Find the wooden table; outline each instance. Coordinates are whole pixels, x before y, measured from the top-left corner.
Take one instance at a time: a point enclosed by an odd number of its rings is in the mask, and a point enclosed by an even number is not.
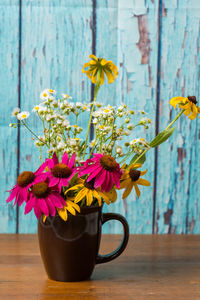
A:
[[[0,235],[0,300],[13,299],[17,300],[42,299],[75,299],[73,300],[83,299],[87,300],[94,299],[112,299],[116,300],[131,299],[154,299],[158,300],[162,299],[173,300],[184,299],[195,300],[200,299],[200,236],[168,235],[163,236],[153,235],[141,235],[131,236],[128,247],[121,256],[112,262],[100,265],[97,265],[90,281],[70,283],[55,282],[47,279],[40,256],[38,247],[37,236],[33,235]],[[108,251],[115,247],[119,242],[120,236],[103,236],[101,249],[101,253]]]

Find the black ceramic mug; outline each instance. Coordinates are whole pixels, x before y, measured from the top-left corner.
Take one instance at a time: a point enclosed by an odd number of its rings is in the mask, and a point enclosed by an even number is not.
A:
[[[87,208],[82,208],[81,213],[79,213],[75,216],[69,214],[66,222],[62,220],[59,216],[48,218],[44,224],[41,217],[38,223],[38,236],[41,255],[48,277],[53,280],[60,281],[80,281],[89,279],[93,271],[95,265],[113,260],[121,254],[127,246],[129,235],[129,228],[126,219],[121,215],[114,213],[102,213],[102,209],[97,207],[89,207]],[[109,254],[105,255],[98,255],[101,237],[101,228],[103,224],[110,220],[117,220],[122,223],[124,232],[121,244],[116,250]]]

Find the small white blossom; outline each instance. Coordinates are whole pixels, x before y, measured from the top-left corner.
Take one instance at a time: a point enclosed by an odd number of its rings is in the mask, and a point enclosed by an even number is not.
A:
[[[67,94],[62,94],[62,97],[65,99],[72,99],[72,97]]]
[[[45,89],[45,90],[41,92],[40,97],[41,100],[48,100],[49,96],[50,98],[50,93],[49,95],[48,89]]]
[[[20,120],[27,119],[30,115],[30,113],[26,111],[22,111],[22,112],[17,114],[17,119]]]
[[[98,119],[96,118],[93,119],[93,124],[97,124],[98,123]]]
[[[12,116],[16,117],[19,113],[20,112],[20,108],[17,107],[16,109],[15,107],[12,113]]]
[[[9,127],[13,127],[13,123],[11,123],[10,122]]]

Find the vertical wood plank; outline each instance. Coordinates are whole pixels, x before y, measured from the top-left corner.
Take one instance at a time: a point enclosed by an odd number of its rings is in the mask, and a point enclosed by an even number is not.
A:
[[[199,209],[198,200],[199,188],[197,183],[199,176],[199,137],[198,120],[191,121],[184,116],[178,122],[177,129],[168,142],[161,146],[158,152],[157,194],[156,223],[156,233],[175,233],[198,232],[200,224],[199,219]],[[170,0],[163,1],[162,24],[162,65],[160,109],[160,129],[164,129],[167,125],[170,119],[172,120],[177,112],[169,106],[169,101],[172,96],[180,95],[181,96],[196,95],[199,99],[199,78],[200,74],[199,69],[200,60],[199,53],[199,34],[200,12],[200,5],[199,1],[191,0],[176,1]]]
[[[97,3],[97,39],[96,43],[97,55],[110,59],[119,66],[119,75],[114,84],[104,87],[100,93],[99,98],[101,102],[118,106],[123,102],[134,110],[144,110],[148,112],[151,119],[155,123],[156,95],[157,48],[157,29],[158,1],[121,1],[123,0],[103,1],[98,0]],[[150,151],[145,166],[148,170],[146,177],[152,184],[150,188],[141,188],[141,198],[137,201],[134,192],[123,202],[119,191],[117,203],[106,208],[106,210],[120,212],[126,216],[130,226],[131,233],[152,233],[152,227],[153,193],[152,192],[154,173],[154,152]],[[152,127],[147,133],[142,129],[137,129],[129,138],[133,139],[141,136],[149,140],[154,136],[154,123]],[[114,232],[120,232],[119,224],[107,226],[105,231]]]
[[[91,52],[92,40],[91,21],[92,23],[92,3],[88,0],[69,1],[61,0],[41,1],[37,0],[33,1],[27,1],[23,0],[22,11],[22,77],[21,100],[23,109],[27,110],[31,110],[33,106],[40,102],[39,96],[41,90],[48,88],[52,88],[58,91],[58,93],[67,93],[71,95],[75,101],[84,101],[89,102],[90,96],[90,83],[85,74],[80,73],[84,62],[88,61],[88,56]],[[29,133],[21,129],[21,154],[20,159],[21,171],[30,169],[35,170],[40,163],[38,157],[39,155],[32,142]],[[19,232],[35,232],[37,221],[34,213],[24,216],[24,206],[20,211],[19,228]],[[41,128],[35,118],[31,117],[29,123],[38,134]],[[81,125],[86,128],[87,120],[82,118]]]
[[[18,0],[4,0],[0,5],[0,62],[1,66],[0,79],[0,84],[1,88],[0,95],[0,151],[1,154],[0,165],[1,172],[0,177],[0,192],[1,196],[0,201],[0,233],[15,233],[16,227],[16,208],[13,208],[13,204],[7,204],[6,200],[9,194],[5,192],[13,187],[16,181],[17,167],[17,130],[8,127],[8,123],[15,122],[15,119],[11,117],[11,113],[14,108],[18,106],[18,61],[19,53],[18,49],[19,27],[19,9]]]

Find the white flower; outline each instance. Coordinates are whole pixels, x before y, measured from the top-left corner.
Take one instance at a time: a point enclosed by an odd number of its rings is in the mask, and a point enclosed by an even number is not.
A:
[[[18,113],[17,118],[19,120],[27,119],[30,115],[30,113],[26,111],[22,111],[21,113]]]
[[[40,99],[43,100],[49,100],[47,99],[51,96],[50,95],[48,91],[48,89],[46,89],[42,91],[40,95]]]
[[[16,117],[20,111],[20,107],[19,109],[18,107],[14,109],[12,113],[12,116]]]
[[[93,119],[93,124],[97,124],[98,123],[98,119],[96,118]]]
[[[63,123],[63,126],[68,126],[69,125],[69,121],[67,120],[66,119]]]
[[[52,94],[56,94],[56,91],[52,89],[47,89],[48,93]]]
[[[31,110],[34,112],[38,112],[40,109],[41,108],[40,105],[35,105],[37,106],[33,106],[35,107]]]
[[[122,147],[118,146],[117,146],[115,150],[117,154],[120,154],[124,151],[122,151]]]
[[[76,102],[76,107],[78,108],[80,108],[84,105],[80,102]]]
[[[72,97],[67,94],[62,94],[62,97],[65,99],[72,99]]]
[[[13,123],[11,123],[10,122],[9,127],[13,127]]]

